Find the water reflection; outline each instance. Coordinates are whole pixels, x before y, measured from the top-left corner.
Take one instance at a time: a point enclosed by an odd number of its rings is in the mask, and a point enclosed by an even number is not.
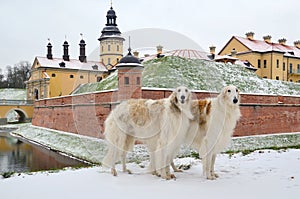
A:
[[[78,166],[85,166],[86,164],[76,160],[35,145],[23,142],[9,135],[9,133],[0,133],[0,173],[9,172],[27,172],[44,170],[59,169],[71,166],[71,167]]]

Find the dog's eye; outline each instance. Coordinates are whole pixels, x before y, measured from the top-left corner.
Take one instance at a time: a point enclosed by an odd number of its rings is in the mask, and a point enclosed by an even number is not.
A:
[[[181,89],[178,89],[178,92],[181,92]]]
[[[236,92],[238,92],[238,89],[236,89]]]
[[[232,92],[230,91],[232,90],[228,90],[228,93]]]
[[[188,92],[188,89],[185,89],[185,92]]]

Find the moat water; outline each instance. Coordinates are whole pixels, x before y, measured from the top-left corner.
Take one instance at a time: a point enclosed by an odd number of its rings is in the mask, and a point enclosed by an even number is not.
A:
[[[0,130],[0,173],[11,172],[32,172],[37,171],[50,170],[61,169],[67,167],[74,167],[87,166],[87,164],[78,160],[69,157],[53,151],[44,148],[35,144],[30,143],[12,136],[9,132],[5,132]]]

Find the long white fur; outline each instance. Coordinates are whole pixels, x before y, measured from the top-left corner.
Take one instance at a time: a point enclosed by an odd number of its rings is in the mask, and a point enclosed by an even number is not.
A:
[[[134,143],[137,140],[143,141],[148,148],[150,155],[150,170],[154,172],[158,171],[161,176],[166,179],[170,179],[172,176],[169,172],[168,168],[177,151],[179,150],[180,146],[189,125],[189,120],[194,118],[191,112],[191,92],[184,86],[179,87],[167,98],[159,100],[133,99],[123,102],[119,105],[110,113],[105,122],[105,138],[108,144],[108,151],[102,162],[103,165],[111,168],[112,174],[116,176],[117,172],[115,168],[115,163],[121,158],[124,172],[125,171],[131,172],[126,168],[126,156],[127,152],[133,149]],[[143,113],[140,115],[135,115],[138,113]]]
[[[192,111],[195,119],[190,123],[190,127],[187,133],[184,141],[186,145],[190,146],[195,149],[199,151],[199,154],[202,159],[203,167],[203,172],[204,176],[208,179],[215,179],[219,176],[214,172],[214,166],[217,154],[223,151],[230,143],[232,135],[234,131],[235,126],[241,115],[239,105],[240,101],[240,97],[238,89],[234,86],[226,86],[216,98],[211,98],[203,100],[196,100],[193,102]],[[175,167],[172,162],[172,167]]]

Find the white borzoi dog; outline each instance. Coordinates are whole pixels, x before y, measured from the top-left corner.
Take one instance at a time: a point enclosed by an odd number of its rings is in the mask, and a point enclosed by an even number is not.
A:
[[[191,106],[192,102],[191,97],[191,92],[185,87],[182,86],[177,88],[168,98],[158,100],[144,99],[131,99],[120,104],[111,112],[104,123],[105,129],[105,136],[108,146],[108,151],[102,162],[104,166],[110,167],[113,175],[116,176],[117,172],[115,168],[115,163],[121,158],[124,172],[130,172],[126,167],[126,156],[127,152],[133,149],[134,143],[137,140],[143,141],[148,148],[150,155],[150,168],[152,172],[159,171],[159,175],[166,179],[170,179],[172,176],[169,172],[168,168],[172,160],[178,151],[188,129],[190,120],[194,118],[191,112]]]
[[[212,98],[200,100],[193,100],[192,111],[194,119],[190,124],[190,128],[186,134],[185,141],[185,145],[190,146],[195,149],[199,151],[200,158],[202,158],[203,170],[204,176],[208,179],[215,179],[219,176],[214,172],[214,166],[217,154],[223,151],[230,143],[233,132],[237,122],[241,116],[239,107],[240,99],[239,90],[234,86],[226,86],[216,98]],[[171,166],[176,170],[173,161]]]

